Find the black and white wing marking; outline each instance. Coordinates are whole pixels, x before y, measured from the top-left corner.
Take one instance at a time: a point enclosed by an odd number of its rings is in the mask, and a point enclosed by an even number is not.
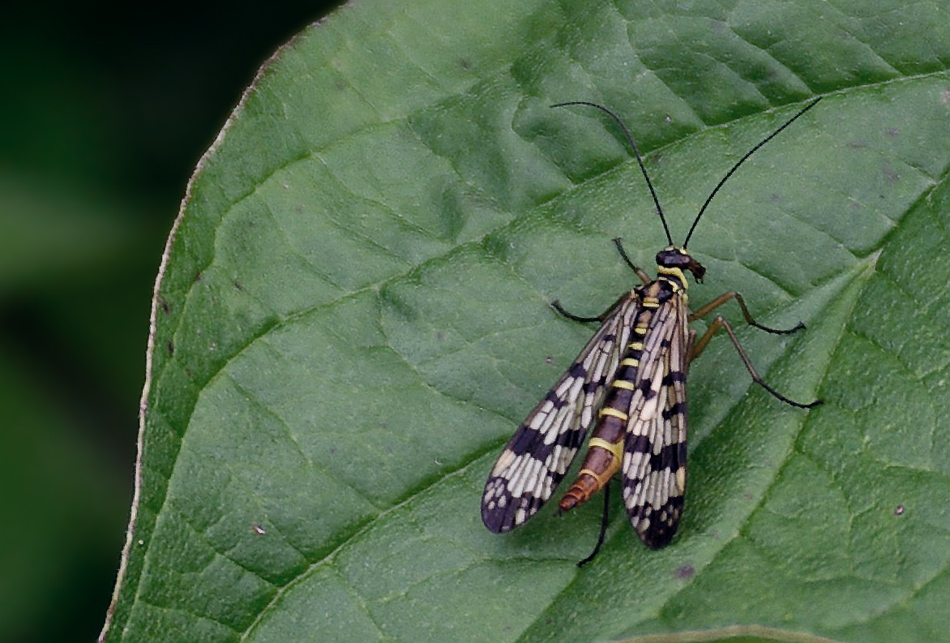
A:
[[[682,513],[686,479],[686,396],[685,383],[688,366],[688,312],[682,297],[677,294],[658,309],[645,338],[636,391],[632,398],[621,469],[623,499],[631,523],[641,540],[652,549],[668,545],[675,533]]]
[[[623,349],[628,343],[632,325],[638,311],[638,299],[631,293],[616,306],[567,371],[521,424],[494,465],[485,487],[482,503],[482,519],[487,528],[496,533],[506,532],[522,524],[537,512],[550,497],[563,478],[580,447],[604,400],[606,384],[614,379]]]

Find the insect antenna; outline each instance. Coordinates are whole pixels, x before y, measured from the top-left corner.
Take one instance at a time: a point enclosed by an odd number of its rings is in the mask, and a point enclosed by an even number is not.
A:
[[[821,96],[807,105],[776,130],[756,145],[750,150],[731,168],[710,193],[693,222],[682,246],[684,248],[688,247],[688,242],[705,210],[713,198],[724,184],[751,155],[775,137],[820,101]]]
[[[549,106],[553,108],[577,105],[589,106],[597,109],[603,112],[616,122],[624,134],[633,152],[637,162],[648,186],[652,198],[656,207],[656,211],[662,222],[669,245],[673,245],[672,237],[653,185],[649,177],[634,139],[630,131],[623,122],[620,117],[605,107],[598,104],[586,101],[570,101],[556,104]]]

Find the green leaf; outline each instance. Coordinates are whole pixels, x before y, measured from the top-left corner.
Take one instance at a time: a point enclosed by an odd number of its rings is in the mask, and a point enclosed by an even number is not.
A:
[[[947,154],[950,125],[950,19],[933,4],[796,2],[675,7],[641,2],[366,2],[346,6],[287,45],[267,64],[196,171],[171,238],[157,288],[133,526],[105,636],[108,641],[580,641],[693,632],[680,640],[940,640],[947,630],[950,575],[948,381],[950,319]],[[787,407],[753,385],[729,341],[719,337],[690,371],[690,482],[685,516],[672,546],[656,552],[642,548],[617,505],[603,553],[583,570],[573,564],[591,550],[600,521],[597,501],[559,519],[549,508],[513,534],[491,535],[478,520],[482,485],[500,448],[593,331],[556,315],[546,304],[556,297],[577,314],[596,315],[637,282],[609,242],[621,235],[634,261],[647,267],[666,242],[641,177],[618,129],[594,110],[548,108],[554,101],[593,100],[618,112],[637,137],[677,242],[717,180],[747,151],[816,94],[826,99],[752,158],[714,199],[689,246],[710,272],[689,294],[700,304],[729,289],[740,290],[761,322],[777,326],[806,322],[808,330],[784,339],[746,328],[734,306],[724,310],[766,381],[794,399],[823,398],[825,405],[809,412]]]

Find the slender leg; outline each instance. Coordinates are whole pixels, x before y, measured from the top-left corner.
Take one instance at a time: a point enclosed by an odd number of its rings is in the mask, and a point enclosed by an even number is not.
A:
[[[560,303],[559,300],[553,300],[550,304],[558,313],[565,317],[574,321],[583,323],[596,322],[602,322],[606,314],[606,312],[600,316],[592,317],[588,317],[575,315],[565,310]]]
[[[569,319],[582,323],[603,322],[616,308],[622,301],[626,299],[629,295],[623,295],[608,310],[598,316],[594,317],[580,316],[566,311],[558,300],[552,301],[550,305],[560,314]],[[621,243],[620,237],[612,239],[622,257],[627,264],[637,275],[644,285],[649,284],[650,280],[649,275],[635,265],[626,253]]]
[[[631,296],[629,293],[623,295],[609,307],[606,311],[595,317],[578,316],[565,310],[558,300],[554,300],[550,304],[557,312],[565,317],[574,321],[583,323],[598,322],[602,322],[607,319],[610,315],[620,304]]]
[[[800,322],[793,328],[785,330],[771,328],[760,324],[753,319],[741,295],[734,291],[723,294],[713,300],[695,311],[689,317],[689,321],[691,322],[701,318],[708,314],[713,310],[726,303],[731,299],[735,299],[739,305],[746,320],[750,325],[770,333],[777,334],[789,334],[805,328],[804,324]]]
[[[698,357],[706,347],[713,334],[720,328],[724,327],[754,382],[762,387],[776,398],[790,405],[800,408],[812,408],[821,404],[823,400],[815,400],[807,404],[794,401],[782,395],[765,383],[755,369],[745,351],[740,344],[730,324],[720,316],[717,316],[700,339],[692,347],[690,354],[690,361]]]
[[[612,239],[623,259],[627,264],[637,275],[645,286],[651,282],[648,274],[634,264],[629,257],[622,246],[621,239],[619,237]]]
[[[601,526],[598,540],[594,549],[587,557],[577,563],[577,567],[582,567],[592,560],[598,553],[604,542],[609,521],[609,498],[610,480],[604,487],[604,502]]]

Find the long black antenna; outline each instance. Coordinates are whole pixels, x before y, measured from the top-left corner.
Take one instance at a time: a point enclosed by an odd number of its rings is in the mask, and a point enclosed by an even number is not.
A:
[[[653,185],[648,175],[636,144],[630,131],[619,117],[611,111],[605,107],[591,102],[583,101],[570,101],[551,105],[552,108],[579,105],[589,106],[597,109],[605,113],[615,121],[623,132],[629,144],[632,149],[641,171],[646,181],[653,200],[655,204],[657,213],[661,220],[668,240],[669,245],[673,245],[672,237],[659,202]]]
[[[821,100],[821,96],[807,105],[771,134],[760,142],[743,156],[726,174],[719,182],[711,192],[694,220],[682,245],[683,249],[687,247],[689,240],[702,216],[710,202],[722,186],[750,156],[785,129],[806,112],[816,105]]]

